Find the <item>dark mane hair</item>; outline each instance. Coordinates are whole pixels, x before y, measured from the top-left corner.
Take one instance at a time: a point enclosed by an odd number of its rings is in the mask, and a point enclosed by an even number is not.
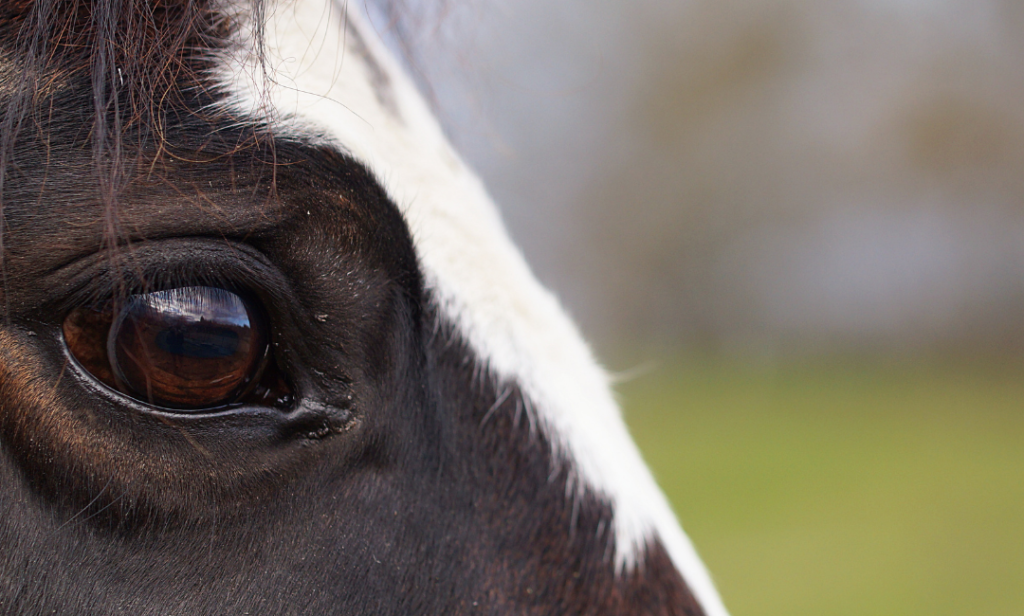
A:
[[[208,75],[218,51],[227,48],[229,37],[245,20],[253,27],[252,54],[263,61],[262,25],[270,3],[266,0],[249,0],[238,7],[222,0],[6,0],[0,4],[0,278],[0,289],[6,289],[5,246],[8,232],[4,219],[5,186],[18,166],[17,145],[34,134],[34,141],[49,153],[51,119],[55,108],[72,109],[84,120],[75,146],[89,151],[93,166],[92,182],[104,207],[104,225],[108,248],[115,251],[118,234],[117,209],[118,196],[132,176],[132,170],[178,152],[191,160],[199,156],[192,145],[168,142],[167,129],[212,119],[219,93],[210,91]],[[386,22],[376,24],[384,36],[401,48],[401,54],[419,78],[413,31],[425,23],[442,21],[452,5],[449,0],[416,4],[405,0],[378,0],[368,7]],[[212,156],[260,142],[259,162],[276,168],[272,135],[256,126],[250,126],[246,143],[221,144],[207,153]]]
[[[165,136],[168,125],[180,121],[171,116],[209,106],[183,101],[184,97],[213,100],[204,89],[203,78],[215,51],[224,47],[233,26],[214,0],[7,0],[0,9],[0,98],[0,274],[6,287],[4,200],[6,183],[19,163],[16,156],[18,140],[31,137],[34,129],[38,143],[49,152],[49,123],[58,98],[66,109],[69,105],[86,120],[78,146],[91,150],[95,187],[104,206],[104,229],[111,249],[118,234],[117,197],[131,173],[125,172],[144,157],[158,158],[167,151]],[[253,23],[262,24],[263,0],[251,0]]]
[[[229,25],[211,9],[209,0],[19,0],[0,10],[0,40],[6,41],[3,51],[15,73],[7,76],[9,87],[0,132],[0,174],[10,166],[14,143],[26,121],[47,108],[47,100],[61,89],[88,84],[93,118],[89,139],[99,173],[97,178],[105,200],[115,200],[124,159],[123,138],[126,131],[148,134],[159,139],[164,127],[163,112],[178,103],[182,92],[201,84],[199,77],[209,59],[208,51],[223,45]],[[0,194],[4,177],[0,175]]]

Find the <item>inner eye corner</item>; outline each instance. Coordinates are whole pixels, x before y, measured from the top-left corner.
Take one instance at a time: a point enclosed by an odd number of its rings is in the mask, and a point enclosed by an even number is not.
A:
[[[64,318],[62,329],[64,342],[71,355],[86,372],[109,389],[161,410],[189,413],[246,405],[268,406],[287,411],[294,402],[292,388],[277,364],[273,351],[270,322],[262,305],[253,293],[209,286],[185,286],[130,295],[120,302],[109,300],[102,304],[86,304],[71,309]]]

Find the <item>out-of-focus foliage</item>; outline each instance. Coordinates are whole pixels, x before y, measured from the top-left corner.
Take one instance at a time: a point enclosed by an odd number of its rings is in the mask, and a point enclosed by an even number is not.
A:
[[[1017,616],[1024,604],[1024,489],[1024,415],[1019,411],[1024,389],[1017,367],[988,363],[889,364],[788,364],[758,369],[738,364],[690,362],[671,364],[621,387],[627,421],[646,458],[716,580],[728,607],[735,616],[959,616],[965,614]]]
[[[1020,345],[1024,328],[1024,83],[1024,22],[1019,2],[848,2],[732,0],[694,3],[651,39],[629,118],[614,143],[624,151],[580,198],[580,213],[600,265],[589,272],[616,311],[605,320],[630,336],[743,347],[811,346],[902,347],[913,345]]]
[[[1016,0],[641,0],[630,3],[527,0],[498,8],[479,0],[456,12],[456,74],[477,76],[461,100],[438,79],[443,116],[501,201],[514,235],[543,279],[554,287],[591,336],[608,343],[637,342],[758,354],[808,350],[1013,349],[1024,338],[1024,139],[1024,6]]]

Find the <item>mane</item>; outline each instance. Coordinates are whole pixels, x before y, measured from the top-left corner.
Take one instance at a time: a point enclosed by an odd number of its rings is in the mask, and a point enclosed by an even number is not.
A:
[[[103,172],[97,176],[105,200],[115,199],[125,154],[123,135],[128,131],[138,139],[147,134],[158,139],[164,130],[166,109],[182,107],[180,98],[188,92],[196,96],[211,50],[222,46],[231,26],[211,8],[211,0],[21,0],[7,6],[0,15],[0,35],[9,45],[3,50],[15,75],[10,75],[7,102],[0,131],[0,171],[7,171],[15,142],[32,113],[44,113],[49,98],[64,92],[90,99],[92,122],[89,139],[95,160]],[[262,11],[263,0],[254,0],[253,11]]]
[[[43,145],[49,143],[45,128],[54,96],[71,96],[90,119],[84,146],[91,149],[95,185],[105,209],[104,222],[108,241],[117,237],[117,198],[128,177],[127,170],[147,157],[154,159],[174,148],[165,138],[167,127],[175,122],[170,115],[208,110],[212,115],[218,93],[208,91],[208,74],[216,53],[225,49],[240,20],[249,24],[253,54],[263,62],[263,26],[270,3],[266,0],[246,0],[232,4],[218,0],[8,0],[0,6],[0,192],[0,275],[4,274],[4,186],[12,168],[17,166],[16,144],[26,129],[35,128]],[[452,8],[449,0],[417,4],[406,0],[380,0],[364,7],[380,17],[382,34],[392,41],[421,86],[432,92],[418,61],[415,32],[426,23],[439,23]],[[273,134],[261,135],[273,155]],[[201,104],[186,104],[186,98],[199,99]]]
[[[5,184],[18,165],[16,144],[35,130],[35,140],[49,153],[50,138],[47,128],[58,98],[81,113],[87,126],[76,145],[91,152],[94,186],[102,203],[105,244],[112,259],[117,257],[118,219],[118,196],[131,176],[132,168],[158,159],[174,149],[165,138],[168,127],[182,123],[182,114],[199,114],[216,93],[208,92],[203,82],[215,52],[225,46],[232,29],[229,17],[217,10],[216,0],[13,0],[0,7],[0,74],[2,102],[0,117],[0,288],[7,289],[7,270],[4,251],[7,232],[4,216]],[[265,0],[250,0],[252,24],[261,24]],[[262,30],[256,29],[257,45],[261,45]]]

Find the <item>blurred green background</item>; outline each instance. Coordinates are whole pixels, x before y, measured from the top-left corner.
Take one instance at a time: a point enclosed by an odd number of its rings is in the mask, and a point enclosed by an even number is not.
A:
[[[1024,2],[1017,0],[458,0],[390,0],[413,8],[411,47],[448,130],[500,203],[511,233],[542,281],[556,291],[610,369],[630,375],[618,386],[627,422],[734,615],[1024,615]]]
[[[665,363],[619,386],[626,416],[636,441],[706,563],[732,613],[752,616],[1019,615],[1024,607],[1024,387],[1019,360],[950,361],[946,360],[887,361],[816,359],[756,366],[724,360],[678,360]]]

